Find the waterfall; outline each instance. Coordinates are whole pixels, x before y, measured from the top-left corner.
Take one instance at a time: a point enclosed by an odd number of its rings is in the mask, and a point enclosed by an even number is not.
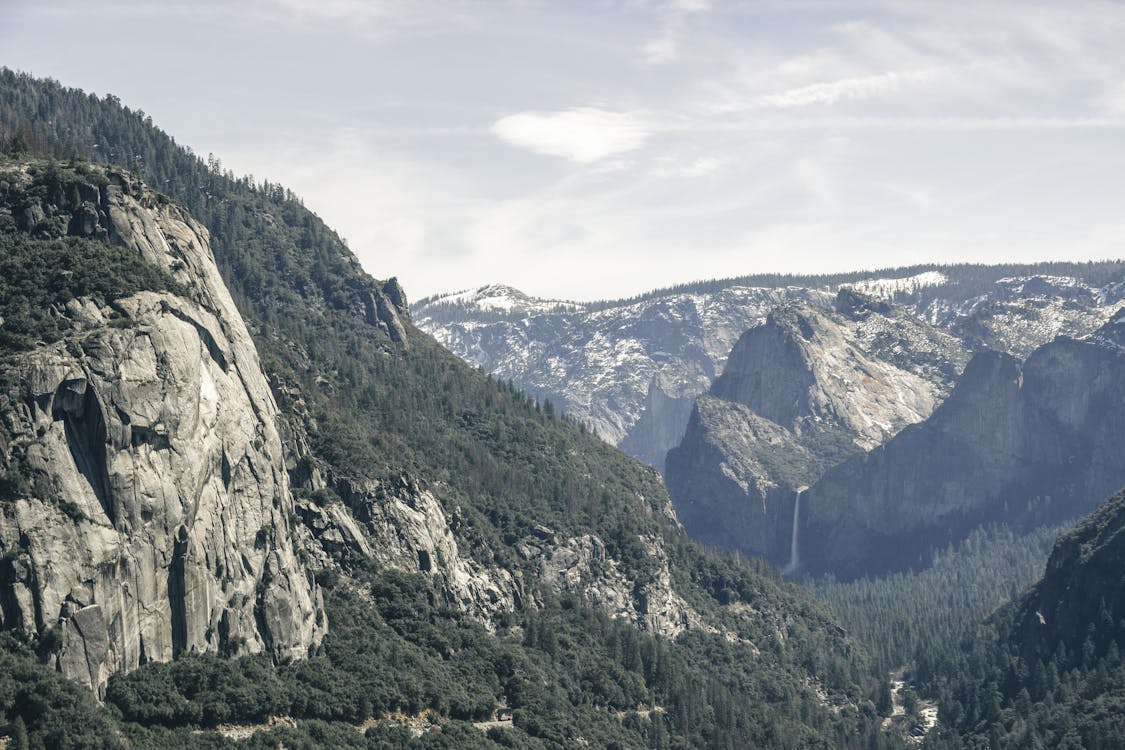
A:
[[[782,574],[788,576],[794,574],[798,569],[800,564],[798,540],[798,530],[800,501],[801,495],[806,488],[801,486],[796,492],[791,537],[791,549],[789,562],[782,571]]]

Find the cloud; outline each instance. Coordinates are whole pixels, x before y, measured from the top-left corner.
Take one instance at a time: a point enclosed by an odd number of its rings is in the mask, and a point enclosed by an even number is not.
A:
[[[678,38],[672,29],[666,28],[657,36],[645,42],[641,49],[646,63],[653,64],[660,64],[674,61],[678,56]]]
[[[401,12],[405,4],[391,0],[267,0],[266,5],[275,5],[281,9],[304,15],[318,16],[335,19],[377,18],[396,15]]]
[[[791,117],[755,117],[709,124],[697,129],[713,132],[742,132],[836,131],[840,130],[918,132],[924,131],[949,132],[1100,130],[1125,129],[1125,117],[1026,117],[1004,116],[940,116],[918,117],[880,116],[839,116],[811,118]]]
[[[832,105],[842,101],[863,101],[895,94],[906,88],[928,83],[950,72],[948,68],[935,67],[918,70],[902,71],[891,71],[874,75],[851,77],[832,81],[820,82],[762,96],[756,101],[763,106],[785,108],[824,104]]]
[[[609,157],[638,149],[645,145],[652,133],[636,116],[626,113],[615,112],[589,107],[584,107],[553,112],[529,111],[503,117],[492,125],[491,132],[506,143],[537,153],[565,158],[581,164],[590,164]]]

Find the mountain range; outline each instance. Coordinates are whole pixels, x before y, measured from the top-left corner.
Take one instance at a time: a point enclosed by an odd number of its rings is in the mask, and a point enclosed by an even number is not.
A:
[[[692,535],[727,548],[764,556],[782,566],[791,561],[797,491],[814,485],[827,470],[880,446],[905,427],[925,421],[953,390],[971,356],[997,351],[1017,362],[1061,335],[1072,339],[1090,335],[1119,309],[1125,296],[1125,263],[923,267],[829,277],[758,277],[710,282],[655,292],[638,299],[582,305],[533,299],[504,286],[422,300],[412,308],[420,324],[468,361],[547,398],[620,447],[661,468],[681,521]],[[854,575],[862,568],[843,565],[821,546],[805,568]],[[854,499],[868,496],[874,475],[834,491]],[[1114,486],[1094,488],[1068,515],[1073,519]],[[940,546],[964,537],[972,523],[951,537],[942,529]],[[863,501],[830,502],[842,512]],[[725,360],[715,355],[726,341],[732,341]],[[925,547],[913,550],[913,560],[926,559]],[[919,496],[909,501],[925,506],[929,501]]]
[[[746,331],[766,322],[769,313],[787,301],[802,301],[831,312],[841,288],[899,306],[903,312],[956,338],[968,351],[990,348],[1022,357],[1058,335],[1082,336],[1103,324],[1124,294],[1122,264],[1045,264],[980,266],[927,266],[820,276],[761,275],[687,284],[623,300],[586,303],[539,299],[502,284],[421,299],[411,306],[415,323],[465,360],[541,398],[547,398],[612,443],[662,470],[666,453],[682,439],[695,397],[706,392],[723,369],[733,346]],[[894,357],[892,341],[881,344],[871,339],[867,343],[883,347],[883,354]]]

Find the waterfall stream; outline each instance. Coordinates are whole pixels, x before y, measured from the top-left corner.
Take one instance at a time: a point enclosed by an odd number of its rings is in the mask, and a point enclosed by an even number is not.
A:
[[[794,574],[798,569],[800,564],[798,540],[798,530],[800,503],[801,495],[806,488],[802,487],[797,489],[794,508],[791,538],[791,549],[789,562],[782,571],[782,574],[788,576]]]

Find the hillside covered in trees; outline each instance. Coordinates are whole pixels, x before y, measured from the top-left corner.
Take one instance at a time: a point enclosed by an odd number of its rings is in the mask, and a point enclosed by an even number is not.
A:
[[[963,641],[942,666],[947,684],[943,687],[941,705],[942,727],[926,744],[934,748],[1118,748],[1125,737],[1125,665],[1121,653],[1125,645],[1125,599],[1122,595],[1122,570],[1125,565],[1125,493],[1118,493],[1058,540],[1052,552],[1043,579]]]

